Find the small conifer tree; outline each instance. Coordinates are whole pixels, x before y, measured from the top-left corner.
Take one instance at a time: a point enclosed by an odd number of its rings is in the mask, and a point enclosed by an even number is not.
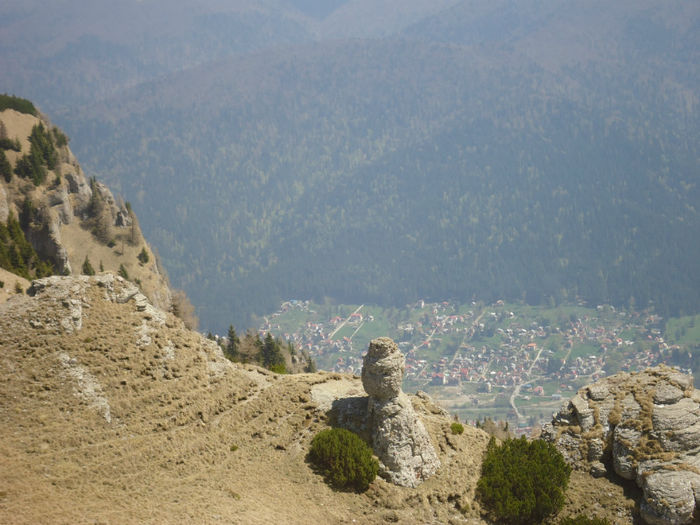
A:
[[[145,264],[149,261],[149,257],[148,252],[147,252],[145,247],[143,247],[141,251],[137,257],[139,261],[143,264]]]
[[[341,428],[333,428],[321,431],[313,438],[309,457],[323,472],[329,484],[340,489],[353,489],[360,492],[365,491],[378,474],[378,462],[373,456],[372,450],[357,434]]]
[[[482,502],[499,522],[520,525],[541,523],[547,518],[562,508],[571,470],[561,455],[553,445],[542,440],[527,441],[524,436],[519,439],[506,439],[499,447],[493,437],[489,442],[482,468],[482,473],[477,485],[477,493]]]
[[[82,274],[90,276],[95,275],[95,271],[91,264],[87,255],[86,254],[82,267]]]

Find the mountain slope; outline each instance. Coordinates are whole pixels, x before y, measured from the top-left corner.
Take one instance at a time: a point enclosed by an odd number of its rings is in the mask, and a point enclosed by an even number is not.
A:
[[[0,239],[0,256],[9,248],[9,257],[0,257],[6,269],[27,277],[41,276],[51,273],[65,274],[103,271],[122,272],[139,284],[155,304],[164,309],[170,309],[172,305],[171,291],[166,278],[162,274],[152,250],[143,237],[136,217],[128,204],[116,200],[108,188],[94,179],[88,179],[68,146],[68,138],[35,109],[29,101],[2,95],[0,99],[7,108],[0,111],[0,128],[4,141],[0,152],[7,161],[8,170],[0,179],[0,223],[4,229],[12,222],[21,229],[21,235],[43,261],[51,265],[50,271],[39,264],[37,272],[29,272],[27,257],[23,251],[21,259],[13,256],[14,247],[4,235]],[[34,162],[40,144],[45,144],[44,158]],[[31,109],[18,111],[23,105]]]
[[[424,395],[410,397],[425,426],[442,462],[440,471],[416,489],[397,487],[377,478],[365,494],[332,491],[305,460],[312,437],[331,422],[333,400],[364,395],[359,378],[335,374],[277,375],[258,367],[229,363],[214,343],[189,330],[175,317],[152,307],[133,285],[109,273],[93,277],[52,277],[34,282],[30,292],[0,305],[0,361],[5,372],[0,380],[0,448],[4,468],[0,470],[0,520],[4,523],[131,523],[184,521],[190,523],[396,523],[435,522],[482,523],[473,493],[488,437],[483,431],[467,426],[461,436],[450,433],[451,418]],[[634,504],[616,484],[574,474],[565,511],[629,519]],[[594,503],[589,495],[594,491],[602,496]]]
[[[683,72],[684,54],[668,48],[660,69],[627,51],[614,61],[594,60],[552,71],[548,60],[533,60],[507,48],[389,40],[341,42],[264,52],[203,67],[140,88],[77,115],[68,126],[84,147],[82,154],[126,194],[143,197],[145,229],[160,249],[176,281],[188,290],[212,329],[221,330],[231,321],[246,326],[248,313],[262,313],[286,297],[330,297],[338,301],[403,304],[419,297],[493,300],[502,296],[534,302],[583,300],[618,304],[655,302],[661,314],[698,309],[698,282],[691,268],[700,253],[690,240],[700,234],[697,204],[698,115],[692,69]],[[131,175],[113,151],[140,151]],[[154,186],[167,193],[168,206],[159,205],[148,191]],[[690,30],[676,39],[687,47],[693,38]],[[210,96],[205,99],[191,89],[196,83]]]
[[[222,333],[228,325],[251,326],[251,316],[271,311],[281,299],[296,297],[391,305],[423,298],[467,300],[503,298],[533,302],[581,301],[646,306],[651,300],[661,315],[699,310],[696,239],[700,234],[698,179],[700,10],[695,2],[596,2],[572,5],[555,2],[409,2],[394,26],[386,20],[396,3],[358,0],[320,5],[314,2],[239,3],[229,8],[212,1],[199,4],[197,15],[222,15],[223,33],[207,22],[202,38],[215,40],[212,50],[192,36],[182,3],[173,10],[173,35],[159,25],[152,40],[140,22],[127,37],[100,27],[99,9],[88,11],[96,25],[90,36],[128,47],[127,52],[105,49],[104,56],[71,62],[58,59],[50,42],[34,48],[18,39],[14,57],[41,52],[50,78],[57,72],[79,82],[58,94],[45,87],[34,60],[15,64],[18,73],[0,81],[29,85],[62,110],[57,118],[70,133],[81,160],[139,207],[144,230],[160,251],[175,283],[195,300],[206,329]],[[279,26],[281,38],[226,29],[229,21],[252,25],[250,12],[262,18],[261,27]],[[11,44],[22,26],[12,16],[2,30]],[[143,15],[161,3],[123,4]],[[364,26],[369,38],[338,40],[338,33],[356,37]],[[83,83],[85,70],[96,70],[96,80]],[[81,50],[100,49],[83,42]],[[189,42],[186,53],[176,43]]]

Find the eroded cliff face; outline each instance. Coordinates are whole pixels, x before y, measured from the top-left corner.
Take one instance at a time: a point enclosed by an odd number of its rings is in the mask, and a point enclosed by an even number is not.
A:
[[[0,112],[0,129],[5,137],[18,143],[21,150],[6,149],[4,153],[12,169],[10,180],[0,176],[0,222],[6,222],[11,214],[16,218],[22,218],[22,228],[27,239],[42,259],[50,261],[56,274],[81,274],[86,257],[95,270],[119,272],[121,268],[136,283],[155,305],[167,310],[172,307],[172,295],[166,279],[159,268],[151,249],[143,237],[134,214],[128,205],[116,199],[105,185],[87,177],[69,148],[63,134],[44,117],[8,109]],[[55,151],[55,164],[51,169],[45,168],[45,179],[38,182],[16,174],[17,163],[30,154],[32,146],[29,138],[36,126],[42,126]]]
[[[634,374],[620,373],[582,388],[554,418],[551,424],[545,428],[544,437],[554,443],[574,467],[588,471],[595,476],[603,476],[612,472],[625,479],[634,481],[643,492],[640,513],[645,522],[653,525],[668,524],[679,525],[693,522],[697,501],[700,496],[700,393],[693,387],[693,377],[666,366],[659,366]]]

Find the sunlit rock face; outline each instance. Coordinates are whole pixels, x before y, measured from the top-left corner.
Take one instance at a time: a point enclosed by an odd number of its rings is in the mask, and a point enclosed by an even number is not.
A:
[[[405,364],[405,359],[394,342],[389,338],[382,337],[371,341],[368,352],[363,361],[362,382],[365,390],[369,395],[368,412],[373,448],[380,461],[380,474],[394,484],[409,487],[416,487],[439,469],[440,463],[427,431],[415,412],[409,398],[402,392],[401,387]]]
[[[544,428],[543,437],[554,443],[570,464],[579,469],[588,470],[595,476],[604,476],[611,469],[622,478],[635,481],[644,493],[639,512],[646,523],[682,525],[693,522],[697,498],[700,490],[700,394],[693,386],[693,377],[666,366],[659,366],[637,373],[619,373],[582,388],[555,416],[552,422]]]

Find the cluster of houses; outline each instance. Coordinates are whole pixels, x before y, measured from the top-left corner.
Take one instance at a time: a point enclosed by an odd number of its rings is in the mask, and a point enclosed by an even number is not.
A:
[[[636,370],[668,361],[671,349],[664,341],[659,327],[661,318],[650,314],[629,314],[611,311],[610,307],[601,307],[580,318],[572,315],[554,324],[544,320],[523,319],[508,309],[501,301],[486,307],[472,302],[473,309],[464,312],[451,302],[431,303],[420,301],[408,307],[412,312],[394,327],[394,333],[387,334],[395,339],[406,356],[406,379],[424,384],[457,386],[467,384],[477,384],[477,392],[489,393],[494,389],[504,390],[520,386],[520,395],[555,399],[583,381],[595,381],[604,375],[622,370]],[[324,321],[306,321],[293,332],[280,332],[279,317],[293,309],[312,313],[309,301],[288,301],[260,327],[262,333],[270,332],[308,351],[321,367],[338,372],[360,374],[366,344],[355,344],[349,330],[339,331],[339,327],[352,326],[358,330],[375,319],[358,310],[346,317],[335,315]],[[543,386],[546,382],[551,386],[546,391]]]

